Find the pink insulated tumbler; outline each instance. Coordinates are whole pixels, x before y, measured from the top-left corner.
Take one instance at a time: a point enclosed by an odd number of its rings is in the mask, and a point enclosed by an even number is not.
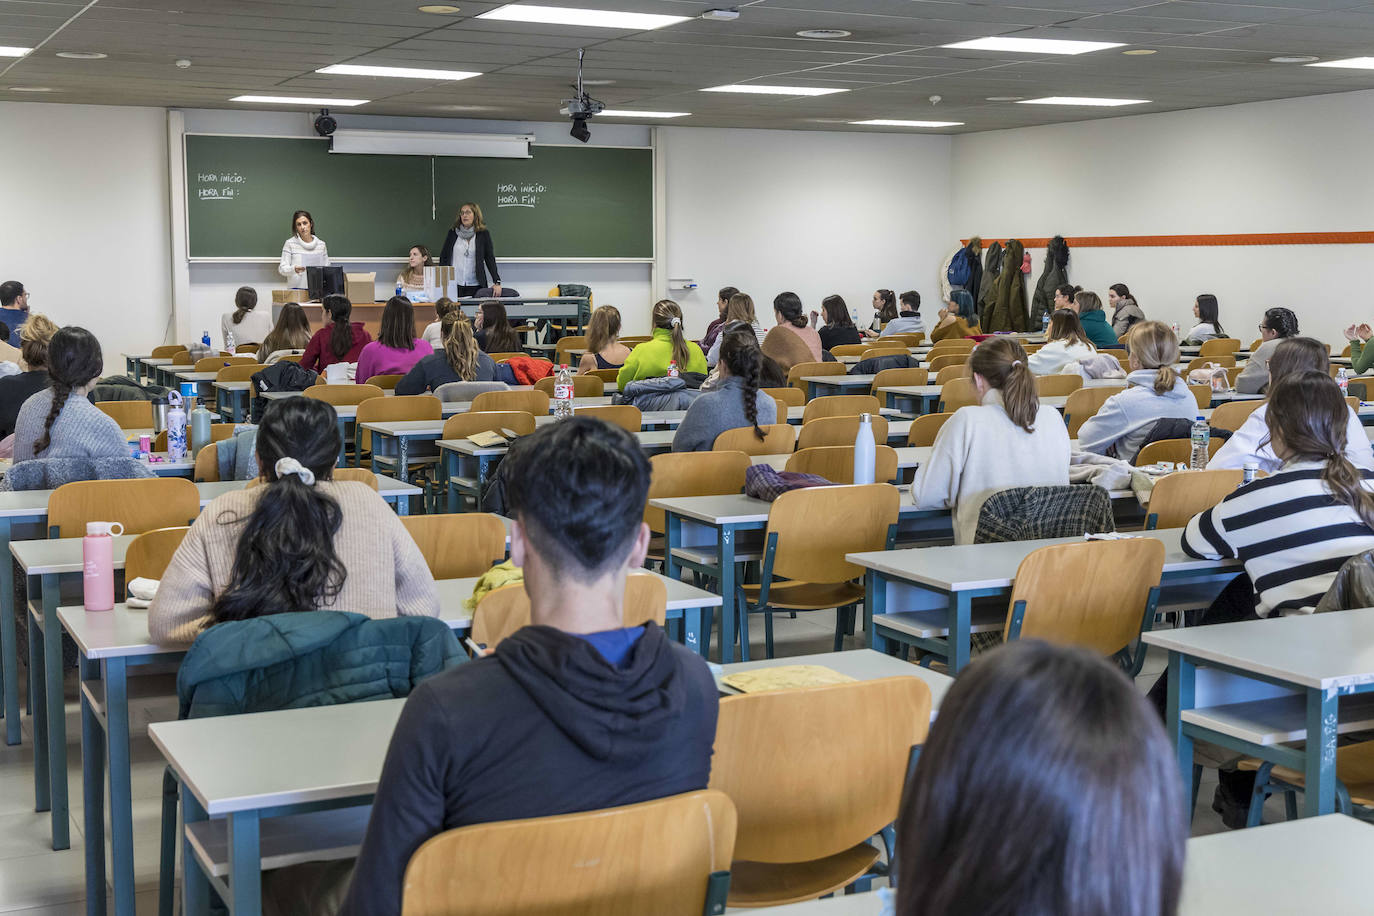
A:
[[[112,535],[122,534],[123,528],[119,522],[88,522],[86,535],[83,539],[83,568],[84,608],[89,611],[110,611],[114,605],[114,595],[112,549]]]

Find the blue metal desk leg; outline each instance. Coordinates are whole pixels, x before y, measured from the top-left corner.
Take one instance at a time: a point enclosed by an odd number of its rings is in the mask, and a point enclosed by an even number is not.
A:
[[[705,657],[706,653],[702,638],[702,622],[706,610],[700,607],[684,609],[683,624],[685,632],[685,642],[688,647]]]
[[[257,810],[232,813],[228,820],[229,872],[230,912],[235,916],[261,916],[261,881],[259,829],[259,816]]]
[[[31,715],[34,732],[34,764],[35,810],[40,813],[51,809],[51,796],[49,778],[45,681],[41,675],[44,652],[43,634],[31,609],[27,614],[29,645],[29,694],[32,711]]]
[[[102,916],[106,913],[104,838],[104,779],[105,737],[97,714],[83,690],[81,697],[82,758],[83,764],[83,821],[86,894],[86,911],[89,916]],[[79,662],[82,682],[98,680],[99,662],[88,661],[83,654]]]
[[[340,446],[339,458],[336,466],[341,468],[347,466],[346,459],[346,446],[347,438],[346,421],[340,417],[337,421],[337,425],[341,443]]]
[[[17,638],[15,619],[13,561],[9,549],[11,537],[11,521],[7,518],[0,518],[0,672],[3,678],[4,714],[6,721],[6,744],[15,746],[21,742],[17,678],[18,666]]]
[[[200,916],[209,912],[210,892],[209,882],[197,859],[185,828],[191,824],[208,820],[207,814],[198,800],[183,784],[180,791],[184,825],[182,831],[183,873],[182,886],[183,916]]]
[[[1183,658],[1179,653],[1170,651],[1167,672],[1168,680],[1168,700],[1166,722],[1168,733],[1175,746],[1176,758],[1183,786],[1190,787],[1193,779],[1194,758],[1193,739],[1182,731],[1181,712],[1195,707],[1196,668],[1192,662]],[[1190,822],[1193,813],[1190,807],[1191,791],[1184,791],[1185,819]],[[1308,795],[1314,794],[1309,784]]]
[[[444,465],[445,469],[444,478],[446,505],[446,512],[452,514],[458,512],[458,498],[455,482],[458,476],[459,457],[457,452],[452,450],[444,450]]]
[[[136,910],[132,831],[130,740],[127,689],[127,663],[122,657],[105,660],[106,717],[109,766],[109,788],[112,858],[115,911],[120,916],[132,916]]]
[[[665,521],[664,574],[666,578],[676,580],[680,578],[680,573],[673,559],[672,552],[681,537],[681,519],[672,512],[665,512]]]
[[[874,570],[866,570],[866,578],[864,617],[864,630],[867,635],[869,649],[880,652],[887,652],[887,639],[878,634],[874,625],[874,617],[886,614],[886,579]]]
[[[403,483],[408,483],[408,437],[404,436],[398,436],[398,460],[397,477]]]
[[[735,576],[735,548],[736,532],[730,525],[721,525],[718,534],[718,541],[720,569],[720,587],[722,599],[722,615],[720,649],[720,656],[722,664],[734,662],[734,645],[736,629]]]
[[[1305,814],[1311,816],[1332,813],[1335,809],[1335,797],[1338,700],[1334,692],[1326,696],[1321,690],[1309,689],[1307,693],[1307,721]]]
[[[67,757],[63,679],[62,631],[56,613],[60,595],[59,575],[46,573],[42,578],[42,594],[44,621],[44,667],[46,711],[48,723],[48,763],[51,798],[52,847],[55,851],[70,848],[67,772]]]
[[[948,660],[950,675],[956,675],[968,665],[970,652],[971,604],[973,598],[966,592],[960,592],[951,596],[951,617],[949,625],[950,656]]]

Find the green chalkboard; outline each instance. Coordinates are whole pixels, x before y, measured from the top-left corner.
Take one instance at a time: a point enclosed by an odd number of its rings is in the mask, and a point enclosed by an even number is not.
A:
[[[426,243],[436,257],[459,204],[474,199],[482,208],[498,258],[573,259],[649,259],[653,257],[653,169],[651,149],[532,146],[530,159],[331,154],[327,140],[189,134],[185,137],[188,250],[191,259],[276,259],[291,232],[290,217],[295,209],[310,210],[332,258],[374,259],[403,257],[411,244]]]

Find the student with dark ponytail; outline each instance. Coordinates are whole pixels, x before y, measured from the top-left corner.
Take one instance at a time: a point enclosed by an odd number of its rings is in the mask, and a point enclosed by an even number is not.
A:
[[[312,336],[301,359],[300,365],[309,370],[324,374],[328,366],[337,363],[357,363],[362,350],[373,339],[361,322],[351,322],[351,302],[343,295],[329,295],[323,299],[323,309],[328,320],[325,326]]]
[[[940,428],[929,461],[918,470],[912,489],[914,503],[921,508],[953,508],[955,543],[972,544],[981,507],[992,493],[1011,487],[1068,485],[1070,440],[1062,417],[1055,408],[1040,404],[1025,351],[1015,339],[1000,337],[985,341],[974,349],[970,362],[971,375],[982,404],[962,407]]]
[[[165,644],[191,643],[202,629],[219,622],[282,613],[335,609],[380,618],[410,615],[438,616],[439,604],[432,576],[415,542],[380,496],[365,483],[331,479],[340,444],[333,406],[311,398],[289,398],[271,402],[264,414],[255,445],[264,484],[219,495],[201,512],[171,560],[148,612],[148,623],[153,640]]]
[[[810,325],[798,295],[792,292],[783,292],[776,296],[773,303],[776,323],[763,339],[761,350],[786,370],[800,363],[822,360],[823,356],[820,336]]]
[[[673,452],[709,451],[718,435],[726,430],[743,427],[753,427],[757,439],[765,438],[760,426],[776,422],[777,402],[768,394],[759,390],[762,355],[753,328],[743,321],[725,326],[720,336],[720,358],[716,368],[716,385],[712,390],[704,391],[689,407],[673,439]]]
[[[13,460],[19,462],[34,458],[81,458],[128,457],[129,449],[123,432],[114,420],[94,406],[87,396],[95,387],[103,370],[103,354],[98,340],[84,328],[72,326],[59,329],[48,344],[49,387],[29,397],[20,409],[15,424]]]

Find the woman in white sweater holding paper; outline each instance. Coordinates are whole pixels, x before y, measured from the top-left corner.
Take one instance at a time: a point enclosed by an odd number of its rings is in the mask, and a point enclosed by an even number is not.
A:
[[[330,266],[326,243],[315,235],[313,218],[308,211],[296,210],[292,218],[293,235],[287,239],[283,246],[278,272],[287,279],[290,289],[307,289],[306,266]]]
[[[980,344],[969,359],[972,378],[981,398],[981,405],[962,407],[940,428],[929,460],[918,471],[912,487],[913,500],[919,508],[952,507],[955,544],[973,544],[980,510],[988,498],[998,491],[1014,487],[1067,485],[1071,443],[1063,419],[1055,408],[1040,405],[1024,348],[1013,339],[998,337]]]

